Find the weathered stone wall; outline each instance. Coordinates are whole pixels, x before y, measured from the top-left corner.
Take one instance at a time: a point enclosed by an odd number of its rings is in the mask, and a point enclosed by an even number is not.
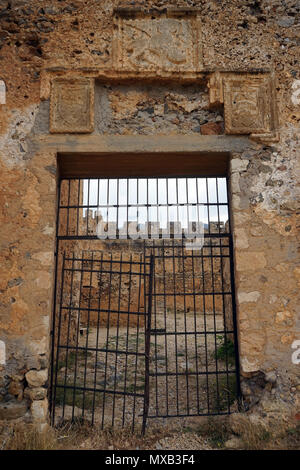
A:
[[[207,82],[203,76],[183,85],[178,64],[169,77],[155,81],[155,66],[151,82],[117,83],[119,79],[126,80],[126,73],[114,70],[113,37],[113,10],[120,2],[116,0],[57,1],[11,0],[0,3],[0,77],[6,84],[6,104],[0,104],[1,226],[0,383],[0,419],[24,417],[44,424],[47,414],[46,384],[48,378],[50,331],[53,295],[57,178],[56,144],[55,135],[51,146],[47,140],[49,129],[49,79],[57,74],[67,74],[76,69],[80,76],[94,76],[102,72],[102,82],[96,86],[95,126],[94,135],[126,134],[161,134],[173,136],[177,134],[224,134],[223,108],[209,109],[207,98]],[[136,1],[133,6],[149,7],[199,7],[201,19],[202,67],[207,71],[252,71],[256,69],[275,70],[280,142],[260,143],[249,141],[248,149],[233,152],[230,171],[235,257],[238,317],[242,373],[246,378],[243,387],[245,398],[251,406],[257,402],[263,413],[294,418],[299,412],[299,365],[291,363],[293,341],[300,339],[299,324],[299,259],[297,251],[297,213],[299,198],[298,173],[300,103],[299,96],[299,4],[294,0],[254,1],[234,0],[216,1]],[[114,83],[103,83],[103,75],[113,77]],[[189,58],[193,67],[200,65]],[[168,41],[167,33],[161,40]],[[176,53],[170,62],[174,64]]]

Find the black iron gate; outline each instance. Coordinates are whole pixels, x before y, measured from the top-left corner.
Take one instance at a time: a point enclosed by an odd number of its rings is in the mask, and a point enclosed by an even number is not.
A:
[[[148,418],[169,418],[229,414],[232,409],[237,411],[237,399],[239,395],[238,356],[235,323],[232,313],[234,309],[232,290],[233,286],[231,274],[232,265],[230,236],[212,235],[206,236],[201,251],[187,250],[183,240],[154,241],[145,246],[146,258],[154,257],[154,274],[153,299],[150,334],[152,347],[150,357],[150,388],[153,392]]]
[[[138,422],[145,428],[149,402],[149,362],[153,272],[154,263],[152,256],[147,263],[140,254],[139,260],[122,256],[118,259],[107,253],[91,253],[89,257],[78,257],[74,254],[63,254],[62,261],[60,299],[56,316],[59,322],[55,325],[54,346],[54,361],[52,375],[53,393],[52,398],[52,421],[57,424],[67,419],[86,419],[101,426],[130,425],[133,430]]]
[[[232,244],[228,211],[226,178],[153,178],[149,179],[105,180],[61,180],[57,228],[57,258],[55,301],[53,320],[52,362],[50,396],[52,422],[56,425],[65,420],[84,419],[103,428],[107,426],[141,426],[144,431],[147,419],[155,420],[196,416],[227,414],[237,409],[240,390],[234,291]],[[203,229],[198,248],[191,243],[193,225],[200,223]],[[130,220],[137,221],[137,231],[143,235],[131,237]]]

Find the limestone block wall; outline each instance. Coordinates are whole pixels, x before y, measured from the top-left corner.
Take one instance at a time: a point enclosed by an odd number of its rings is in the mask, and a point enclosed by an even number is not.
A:
[[[177,135],[201,146],[204,137],[211,137],[209,148],[223,142],[231,156],[231,164],[229,169],[235,256],[236,286],[241,367],[244,397],[248,405],[265,416],[295,420],[299,413],[299,364],[293,359],[295,341],[300,340],[299,309],[299,255],[297,251],[299,196],[299,122],[300,118],[299,81],[299,6],[296,0],[250,1],[242,0],[207,1],[135,0],[135,6],[145,10],[154,6],[157,10],[169,7],[200,8],[201,35],[192,40],[201,44],[201,60],[190,57],[182,69],[193,68],[188,80],[182,75],[174,57],[168,58],[169,76],[163,70],[155,80],[156,66],[151,67],[152,82],[148,76],[148,84],[135,78],[135,84],[123,82],[142,66],[136,57],[131,58],[130,73],[115,66],[116,61],[125,60],[124,54],[116,58],[114,50],[113,8],[125,3],[118,0],[87,1],[12,0],[0,4],[0,78],[5,84],[6,96],[0,100],[0,147],[1,187],[0,236],[1,242],[0,265],[0,419],[23,419],[43,424],[47,419],[47,393],[51,321],[53,306],[55,236],[58,170],[56,157],[62,143],[71,151],[78,151],[78,141],[84,147],[89,138],[117,136],[167,135],[178,144]],[[246,137],[242,140],[225,134],[235,132],[225,127],[222,102],[217,108],[208,107],[208,80],[202,75],[193,75],[199,67],[207,73],[218,71],[252,72],[263,69],[274,72],[276,81],[275,90],[279,121],[277,128],[280,140],[258,142]],[[72,75],[74,69],[79,76],[90,77],[101,75],[101,83],[96,84],[94,130],[90,136],[49,137],[49,83],[54,76]],[[114,146],[106,139],[102,145],[109,151]],[[160,49],[159,68],[164,62],[163,53]],[[162,38],[162,43],[168,44],[168,35]],[[218,89],[214,96],[217,104]]]

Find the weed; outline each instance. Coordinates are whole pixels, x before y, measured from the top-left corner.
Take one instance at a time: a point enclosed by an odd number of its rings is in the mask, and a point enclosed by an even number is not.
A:
[[[209,398],[210,410],[214,412],[219,412],[227,410],[229,405],[233,405],[236,399],[236,377],[233,373],[227,376],[225,375],[220,375],[216,378],[210,380],[209,387]]]
[[[225,340],[221,335],[222,341],[221,345],[217,348],[217,350],[215,354],[215,358],[226,362],[227,360],[229,365],[233,365],[235,362],[235,347],[233,342],[229,339]],[[220,339],[220,337],[217,338]]]
[[[228,424],[218,421],[211,418],[197,430],[198,435],[207,439],[211,446],[215,448],[220,448],[224,447],[225,442],[230,438],[231,433]]]

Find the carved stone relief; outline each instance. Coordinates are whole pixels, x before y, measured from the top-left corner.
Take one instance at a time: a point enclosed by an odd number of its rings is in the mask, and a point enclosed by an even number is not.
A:
[[[115,27],[114,50],[116,68],[128,71],[149,71],[153,70],[174,71],[195,71],[200,70],[202,63],[202,56],[200,36],[200,22],[196,14],[188,15],[181,12],[172,11],[163,15],[157,16],[148,16],[142,15],[117,13],[115,19]]]
[[[273,78],[271,74],[255,74],[223,73],[217,72],[211,75],[209,83],[209,88],[210,102],[211,106],[219,106],[224,104],[225,124],[225,134],[250,134],[252,138],[271,142],[278,140],[277,127],[277,120]]]
[[[264,77],[255,77],[236,77],[225,80],[224,87],[225,124],[225,131],[229,134],[240,134],[263,133],[271,131],[271,115],[270,100],[268,90],[269,86],[268,79]]]
[[[94,80],[87,78],[55,78],[52,82],[51,92],[50,117],[50,132],[55,133],[89,133],[93,131],[94,127]]]

